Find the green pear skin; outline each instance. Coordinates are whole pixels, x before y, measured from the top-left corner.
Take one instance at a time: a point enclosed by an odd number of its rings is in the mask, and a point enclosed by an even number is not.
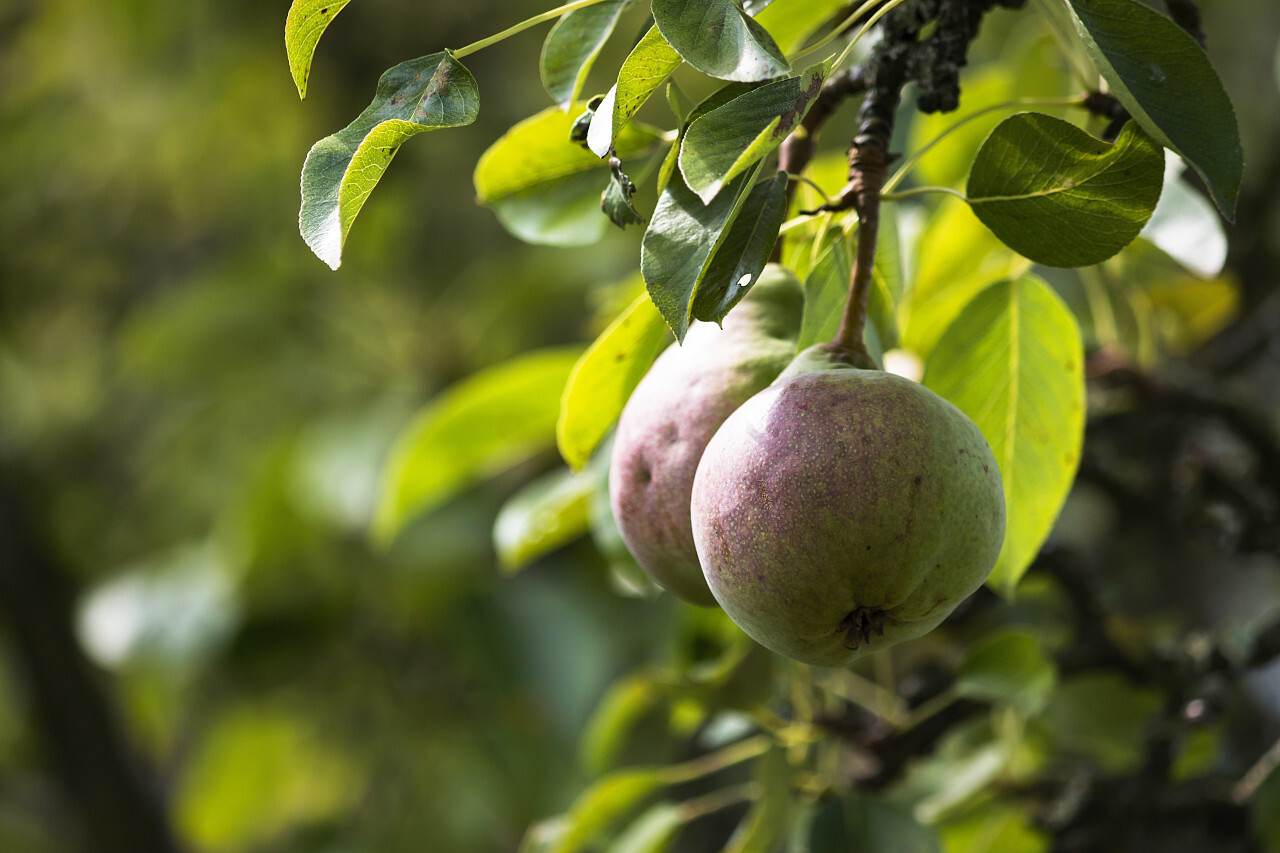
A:
[[[792,273],[782,266],[769,264],[740,303],[726,316],[722,328],[712,323],[694,323],[681,345],[668,348],[636,387],[619,420],[614,441],[609,481],[612,510],[623,538],[634,558],[659,585],[694,605],[716,606],[697,559],[690,519],[690,496],[697,464],[712,434],[739,405],[770,383],[794,357],[803,304],[802,288]]]
[[[1001,550],[1005,528],[1005,509],[999,469],[983,434],[957,407],[911,379],[850,365],[848,353],[827,344],[805,350],[773,384],[750,399],[725,421],[706,448],[696,473],[691,503],[696,548],[710,589],[727,614],[755,641],[793,659],[821,666],[844,666],[866,653],[928,633],[985,581]]]

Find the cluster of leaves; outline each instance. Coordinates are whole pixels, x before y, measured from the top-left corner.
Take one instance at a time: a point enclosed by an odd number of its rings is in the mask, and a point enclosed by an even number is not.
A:
[[[481,156],[474,175],[478,197],[515,236],[530,242],[573,247],[598,240],[608,225],[644,224],[638,276],[617,286],[627,305],[588,347],[533,351],[469,377],[429,404],[404,432],[387,464],[375,534],[385,542],[466,486],[557,445],[567,466],[538,477],[509,500],[493,527],[496,551],[511,572],[585,534],[607,555],[620,591],[645,597],[657,593],[623,548],[607,500],[608,435],[628,397],[660,350],[694,323],[723,320],[778,249],[806,286],[800,349],[831,337],[845,304],[859,221],[849,212],[804,213],[841,192],[846,171],[841,151],[818,155],[800,185],[770,157],[806,115],[874,22],[903,3],[781,0],[744,7],[732,0],[584,0],[538,15],[506,32],[558,18],[543,44],[540,75],[554,104],[515,125]],[[912,125],[908,154],[887,184],[865,344],[878,360],[915,358],[922,382],[963,409],[985,434],[1001,467],[1009,516],[1007,539],[988,585],[1010,597],[1048,538],[1073,482],[1085,434],[1085,349],[1112,348],[1141,365],[1197,344],[1219,329],[1234,309],[1235,287],[1220,275],[1226,250],[1214,207],[1183,184],[1182,163],[1195,171],[1221,215],[1233,216],[1243,162],[1232,106],[1200,46],[1167,18],[1133,0],[1071,0],[1040,6],[1037,35],[965,89],[962,117],[931,116]],[[1060,684],[1055,655],[1066,644],[1059,592],[1022,585],[1022,619],[912,644],[911,661],[949,660],[951,679],[916,702],[898,696],[879,657],[871,671],[820,673],[775,660],[748,642],[720,612],[689,615],[704,652],[632,673],[607,695],[583,740],[587,764],[600,778],[561,816],[529,830],[525,850],[657,851],[700,824],[729,821],[729,850],[872,850],[1043,850],[1048,843],[1029,806],[997,795],[1060,770],[1064,752],[1124,773],[1142,759],[1133,745],[1161,705],[1160,695],[1105,676],[1079,676]],[[504,35],[400,64],[383,75],[372,104],[345,129],[315,144],[303,168],[302,234],[317,256],[336,268],[353,221],[399,147],[410,135],[473,122],[479,107],[478,83],[459,60]],[[698,756],[667,765],[618,767],[632,731],[656,717],[671,735],[696,738]],[[343,4],[296,0],[286,26],[290,61],[301,94],[320,33]],[[1092,92],[1105,86],[1133,119],[1109,142],[1089,132],[1084,97],[1069,94],[1064,61]],[[583,99],[594,63],[616,30],[648,11],[607,92]],[[830,722],[870,713],[882,731],[867,753],[874,767],[851,770]],[[960,716],[895,767],[892,749],[948,715]],[[1177,772],[1195,775],[1214,751],[1188,747]],[[1018,108],[1032,104],[1075,112],[1078,122]],[[828,799],[855,781],[868,781],[860,794]],[[637,201],[652,178],[652,211]],[[923,176],[939,184],[893,191]],[[660,127],[659,89],[672,116]],[[1044,44],[1057,43],[1063,53],[1045,59]]]

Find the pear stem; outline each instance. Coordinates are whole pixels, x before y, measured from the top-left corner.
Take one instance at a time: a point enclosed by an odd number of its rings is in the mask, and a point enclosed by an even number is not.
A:
[[[833,345],[862,354],[866,353],[863,335],[873,271],[880,217],[880,198],[887,176],[888,166],[893,158],[888,151],[894,120],[908,76],[908,53],[900,48],[880,48],[869,62],[867,93],[859,112],[859,131],[848,151],[849,181],[841,195],[843,206],[854,208],[859,218],[856,253],[852,269],[849,295]]]

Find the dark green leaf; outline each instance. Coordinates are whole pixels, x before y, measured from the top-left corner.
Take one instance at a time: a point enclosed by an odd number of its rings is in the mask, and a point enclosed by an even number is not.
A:
[[[1030,259],[1049,266],[1072,267],[1094,264],[1113,256],[1136,238],[1157,204],[1163,180],[1163,157],[1159,147],[1136,123],[1128,122],[1114,145],[1106,144],[1067,122],[1040,113],[1020,113],[1002,122],[986,140],[973,163],[966,191],[973,212],[1008,246]]]
[[[1158,142],[1182,155],[1205,181],[1222,215],[1233,221],[1243,170],[1243,154],[1234,109],[1217,75],[1201,47],[1177,25],[1154,10],[1133,0],[1068,0],[1075,26],[1103,76],[1128,111]]]
[[[1007,523],[1004,546],[987,582],[999,592],[1010,594],[1047,537],[1072,485],[1081,453],[1085,411],[1082,343],[1077,323],[1060,298],[1039,278],[1028,275],[989,286],[970,302],[942,336],[927,360],[922,383],[954,404],[974,421],[986,438],[999,465],[1005,497]]]
[[[710,205],[705,205],[686,187],[678,174],[673,174],[658,203],[642,242],[641,253],[641,269],[651,298],[679,340],[683,339],[692,318],[693,303],[717,251],[728,235],[730,227],[750,192],[752,176],[742,176],[729,188],[717,195]]]
[[[853,793],[843,797],[828,799],[813,818],[808,835],[808,853],[846,853],[853,850],[862,853],[941,853],[941,848],[933,831],[917,822],[909,813],[871,796]]]
[[[286,50],[292,76],[301,98],[305,99],[314,52],[322,33],[350,0],[294,0],[287,15],[285,31]]]
[[[302,201],[299,218],[300,230],[305,242],[319,258],[336,270],[340,264],[342,248],[352,223],[402,143],[419,132],[470,124],[478,115],[479,99],[478,87],[470,72],[445,51],[396,65],[381,76],[373,102],[347,128],[316,143],[309,152],[302,170]]]
[[[646,294],[642,294],[613,321],[587,349],[574,367],[561,399],[561,409],[556,431],[558,447],[564,460],[576,471],[584,466],[597,446],[617,420],[628,398],[669,339],[667,325]]]
[[[601,199],[601,209],[614,224],[625,229],[626,225],[644,225],[645,219],[632,204],[631,199],[635,192],[635,185],[622,169],[616,158],[610,169],[610,178]]]
[[[1063,682],[1056,691],[1042,719],[1058,751],[1091,756],[1109,773],[1122,774],[1132,772],[1142,760],[1144,737],[1147,725],[1162,707],[1163,701],[1157,690],[1132,686],[1121,676],[1111,673],[1084,674]]]
[[[767,264],[786,213],[788,176],[780,171],[772,180],[764,181],[752,188],[706,271],[703,282],[694,295],[692,312],[695,319],[719,323],[745,295]]]
[[[597,108],[587,138],[589,149],[599,157],[607,156],[614,143],[633,116],[653,93],[682,62],[680,55],[668,44],[655,25],[641,39],[624,61],[620,69],[617,81]]]
[[[399,437],[384,468],[381,495],[374,526],[375,537],[385,542],[394,537],[409,519],[432,508],[475,480],[501,471],[553,443],[561,391],[581,351],[557,348],[532,352],[476,373],[447,390],[425,407]]]
[[[749,82],[765,80],[787,74],[791,70],[785,56],[765,29],[744,12],[741,6],[733,0],[652,0],[652,10],[656,25],[671,46],[688,62],[703,73],[722,79]]]
[[[1273,768],[1255,792],[1249,803],[1250,820],[1255,837],[1261,842],[1264,853],[1280,853],[1280,770]]]
[[[598,4],[569,12],[560,19],[548,34],[543,46],[540,58],[541,77],[548,94],[566,110],[575,101],[581,91],[586,78],[600,51],[612,33],[629,0],[606,0]]]
[[[557,469],[529,483],[507,501],[497,515],[493,530],[494,545],[503,569],[507,574],[513,574],[538,558],[581,536],[587,531],[589,499],[594,487],[594,479],[588,474],[575,474],[567,469]]]
[[[988,638],[971,648],[960,668],[954,688],[959,695],[999,704],[1013,705],[1029,715],[1040,712],[1048,701],[1056,680],[1056,668],[1044,653],[1036,636],[1025,632],[1009,630]]]
[[[826,75],[825,65],[813,65],[800,75],[771,83],[749,91],[694,120],[685,133],[680,145],[679,164],[686,183],[704,202],[709,202],[726,182],[747,170],[758,160],[776,148],[804,117],[821,88]]]

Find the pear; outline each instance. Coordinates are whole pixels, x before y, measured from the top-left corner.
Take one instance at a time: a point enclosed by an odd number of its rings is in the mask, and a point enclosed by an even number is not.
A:
[[[633,392],[619,420],[614,441],[609,481],[611,506],[624,541],[639,564],[661,586],[689,602],[704,606],[715,606],[697,558],[690,519],[690,498],[696,467],[708,442],[722,423],[739,405],[769,384],[794,357],[803,304],[802,288],[793,274],[782,266],[770,264],[720,327],[713,323],[693,323],[682,344],[665,350]]]
[[[911,380],[873,369],[865,356],[825,343],[805,350],[774,383],[747,401],[724,422],[707,447],[696,471],[691,507],[695,544],[710,590],[728,615],[757,642],[792,659],[823,666],[842,666],[871,651],[928,633],[985,581],[1002,548],[1006,511],[998,466],[985,439],[975,424],[951,403]]]

